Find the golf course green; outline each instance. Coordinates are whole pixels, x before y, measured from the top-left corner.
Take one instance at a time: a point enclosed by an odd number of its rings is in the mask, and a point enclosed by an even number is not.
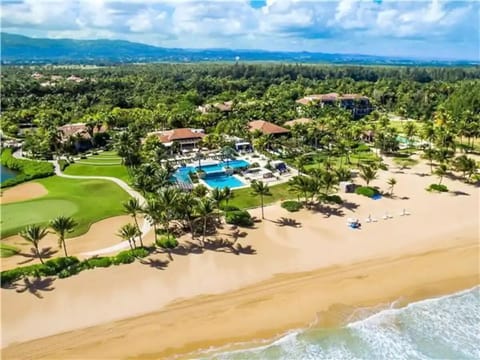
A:
[[[72,216],[78,224],[74,231],[67,236],[71,237],[77,236],[87,232],[91,224],[106,218],[123,214],[123,207],[122,203],[128,199],[129,195],[117,185],[109,181],[99,180],[86,180],[70,179],[55,176],[35,181],[43,185],[48,190],[48,194],[42,197],[25,201],[0,205],[2,215],[1,224],[1,234],[2,238],[18,233],[24,226],[31,224],[40,224],[47,225],[50,220],[59,215]]]

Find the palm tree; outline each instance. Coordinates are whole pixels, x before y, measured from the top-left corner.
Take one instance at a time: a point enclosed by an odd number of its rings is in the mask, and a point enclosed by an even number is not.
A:
[[[117,236],[121,237],[123,240],[127,240],[129,243],[130,247],[132,251],[136,248],[135,237],[138,235],[139,231],[136,225],[129,223],[127,224],[126,224],[121,227]]]
[[[220,221],[220,207],[221,203],[224,199],[224,194],[222,190],[218,188],[215,188],[211,191],[210,196],[213,201],[214,205],[217,210],[217,221],[221,222]]]
[[[262,219],[266,219],[264,217],[264,196],[266,196],[271,195],[268,184],[266,184],[261,181],[256,180],[251,182],[252,193],[255,195],[260,195],[261,205]]]
[[[59,248],[63,247],[66,258],[68,256],[67,251],[65,240],[65,234],[72,232],[74,228],[77,224],[73,218],[64,216],[58,216],[50,222],[50,226],[55,232],[58,236],[58,242]]]
[[[234,196],[234,194],[230,187],[224,187],[222,191],[223,193],[223,200],[225,201],[225,205],[227,208],[227,212],[228,210],[228,206],[229,200],[231,200]]]
[[[178,207],[177,211],[180,219],[182,219],[187,222],[188,226],[190,230],[192,239],[194,238],[194,229],[193,225],[194,213],[196,205],[198,201],[191,192],[181,192],[179,196],[177,203]]]
[[[49,233],[47,229],[38,225],[29,225],[22,230],[19,234],[21,237],[33,245],[37,256],[42,264],[44,263],[39,249],[39,242]]]
[[[123,203],[125,213],[126,213],[130,214],[133,218],[136,226],[138,230],[138,235],[141,246],[143,247],[142,236],[139,226],[138,222],[137,217],[143,210],[138,199],[134,198],[130,198],[130,199]]]
[[[154,197],[151,197],[147,199],[147,201],[146,205],[142,210],[142,211],[146,216],[148,220],[153,227],[154,233],[154,244],[156,244],[157,236],[157,226],[161,221],[161,210],[159,201]]]
[[[403,132],[405,133],[405,137],[406,137],[410,145],[411,142],[413,137],[416,133],[416,127],[414,122],[412,121],[407,121],[403,126]]]
[[[226,166],[228,169],[230,159],[234,157],[236,153],[234,149],[233,148],[229,146],[226,146],[222,148],[220,152],[223,159],[224,160],[226,160]]]
[[[394,177],[388,179],[387,184],[389,185],[390,189],[390,195],[394,196],[393,195],[394,186],[397,184],[397,181]]]
[[[439,178],[439,183],[437,184],[441,185],[443,178],[446,174],[447,172],[447,168],[446,164],[440,164],[436,169],[434,172],[437,177]]]
[[[299,174],[304,171],[304,167],[308,162],[306,157],[302,155],[302,156],[297,157],[297,158],[295,161],[295,165],[297,168],[297,175],[301,175]]]
[[[305,176],[296,176],[291,179],[290,179],[288,184],[289,186],[289,190],[297,194],[297,198],[299,199],[301,194],[302,195],[303,195],[305,200],[305,204],[306,204],[308,200],[309,180],[310,179]]]
[[[371,166],[361,165],[360,168],[360,177],[365,181],[367,186],[369,186],[370,181],[374,180],[377,176],[377,172],[376,169]]]
[[[214,204],[212,199],[208,198],[203,198],[196,203],[195,210],[196,214],[200,217],[197,219],[202,221],[202,235],[203,233],[201,245],[204,246],[205,242],[206,232],[208,219],[212,218],[214,215],[214,211],[215,209]]]
[[[175,217],[177,213],[178,206],[178,202],[180,195],[178,188],[169,187],[161,189],[158,193],[158,200],[161,213],[161,216],[164,228],[168,238],[170,235],[170,223]]]

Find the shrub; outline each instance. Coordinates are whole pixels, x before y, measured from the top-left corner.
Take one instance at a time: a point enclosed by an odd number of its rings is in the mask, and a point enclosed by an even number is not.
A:
[[[296,201],[285,201],[281,203],[281,207],[285,209],[290,212],[296,212],[300,210],[303,206],[300,202]]]
[[[131,251],[132,250],[126,250],[121,252],[112,258],[112,261],[114,265],[124,264],[128,264],[134,262],[135,260],[135,258]]]
[[[16,177],[8,179],[0,184],[1,187],[7,187],[38,178],[48,177],[54,174],[54,165],[45,161],[38,161],[14,158],[12,154],[12,149],[4,149],[1,154],[0,159],[0,163],[6,167],[20,172]]]
[[[370,147],[368,145],[364,144],[360,144],[356,147],[356,151],[361,152],[370,152]]]
[[[236,211],[231,211],[226,214],[226,223],[229,224],[241,226],[248,227],[253,225],[253,220],[248,212],[244,210],[234,210]]]
[[[259,168],[260,166],[258,162],[253,162],[255,163],[251,163],[248,167],[249,168]]]
[[[108,267],[112,265],[112,261],[110,257],[99,257],[97,258],[92,258],[84,261],[86,262],[83,263],[87,264],[88,267],[86,268],[104,267]]]
[[[53,276],[57,275],[60,277],[66,277],[77,273],[81,270],[80,261],[75,257],[63,257],[49,260],[43,264],[37,264],[8,270],[1,272],[1,287],[8,285],[25,276]]]
[[[139,258],[143,258],[149,255],[150,253],[149,249],[142,247],[134,249],[131,253],[136,257]]]
[[[326,203],[335,204],[339,205],[343,203],[343,202],[342,198],[338,195],[326,195],[323,199]]]
[[[361,195],[372,198],[373,197],[378,194],[378,190],[377,190],[374,188],[366,186],[360,186],[355,189],[355,193]]]
[[[62,159],[58,161],[60,169],[62,170],[60,171],[63,171],[71,164],[66,160]]]
[[[444,192],[448,192],[448,187],[442,184],[430,184],[428,188],[427,187],[427,191]]]
[[[232,205],[228,205],[224,204],[220,206],[220,209],[225,212],[234,211],[236,211],[241,210],[237,207]]]
[[[172,235],[166,236],[168,235],[165,235],[156,240],[156,245],[162,248],[167,249],[172,249],[178,246],[178,240]]]

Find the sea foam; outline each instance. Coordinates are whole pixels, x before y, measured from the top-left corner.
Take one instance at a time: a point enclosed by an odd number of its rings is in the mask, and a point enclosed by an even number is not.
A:
[[[388,308],[377,312],[365,318],[335,329],[309,329],[301,331],[293,331],[278,339],[265,345],[236,351],[211,353],[199,358],[206,359],[233,360],[254,359],[381,359],[456,359],[480,359],[480,286],[450,295],[411,303],[403,308]]]

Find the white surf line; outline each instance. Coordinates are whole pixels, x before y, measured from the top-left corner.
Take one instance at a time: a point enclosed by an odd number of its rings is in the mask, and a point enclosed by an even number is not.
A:
[[[128,193],[132,197],[137,199],[142,206],[146,204],[145,198],[138,192],[133,189],[127,184],[123,181],[117,178],[112,177],[100,176],[90,176],[68,175],[63,173],[60,168],[58,161],[53,161],[55,169],[55,174],[60,177],[75,179],[94,179],[111,181],[115,183]],[[116,251],[125,249],[129,247],[129,241],[124,241],[116,245],[88,252],[82,253],[79,255],[88,256],[92,256],[99,255]],[[144,238],[149,231],[151,230],[151,226],[147,219],[145,219],[140,229],[142,238]]]

